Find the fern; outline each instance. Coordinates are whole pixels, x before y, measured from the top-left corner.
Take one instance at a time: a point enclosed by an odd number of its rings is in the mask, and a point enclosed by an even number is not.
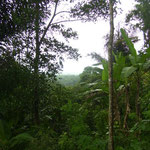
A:
[[[14,137],[9,141],[9,146],[10,144],[9,148],[10,150],[14,149],[12,150],[25,150],[28,146],[33,140],[34,138],[30,135],[27,133],[24,133],[20,134]]]

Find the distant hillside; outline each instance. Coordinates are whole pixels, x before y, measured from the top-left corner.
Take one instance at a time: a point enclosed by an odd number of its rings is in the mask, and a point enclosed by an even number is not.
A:
[[[58,77],[57,77],[60,84],[62,84],[66,86],[72,86],[76,84],[80,81],[80,79],[79,75],[58,75]]]

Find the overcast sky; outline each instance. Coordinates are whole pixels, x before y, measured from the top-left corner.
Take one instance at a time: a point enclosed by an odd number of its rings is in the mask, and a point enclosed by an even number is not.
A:
[[[70,45],[75,48],[77,48],[79,49],[79,53],[83,56],[78,61],[66,59],[64,63],[63,74],[78,74],[82,73],[82,72],[86,66],[90,66],[94,64],[95,62],[88,56],[86,55],[92,52],[96,52],[100,54],[104,57],[107,57],[107,53],[104,47],[105,43],[105,41],[104,36],[109,33],[109,22],[103,21],[105,20],[101,20],[95,23],[90,22],[84,23],[78,22],[68,23],[67,26],[73,28],[73,30],[77,31],[79,37],[78,40],[70,40]],[[132,9],[135,3],[134,0],[121,0],[122,4],[121,7],[123,11],[116,19],[115,17],[115,27],[119,25],[121,27],[125,26],[124,25],[125,14],[130,10]]]

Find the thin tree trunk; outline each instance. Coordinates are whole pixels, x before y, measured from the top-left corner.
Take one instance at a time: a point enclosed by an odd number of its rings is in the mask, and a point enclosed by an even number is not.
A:
[[[58,4],[58,0],[57,0],[55,4],[55,7],[53,15],[51,19],[50,20],[48,25],[44,31],[43,36],[42,34],[41,40],[39,36],[40,32],[40,27],[39,22],[40,18],[39,11],[40,11],[39,7],[39,3],[40,2],[36,1],[36,11],[35,26],[36,44],[36,48],[34,64],[34,87],[35,85],[34,94],[33,111],[33,115],[35,124],[39,124],[40,123],[39,110],[39,104],[40,100],[39,93],[39,62],[40,50],[40,46],[42,43],[45,36],[53,21],[55,16],[56,16],[56,12]]]
[[[34,108],[33,107],[34,111],[34,120],[35,124],[39,124],[40,119],[39,118],[39,59],[40,51],[39,36],[39,29],[40,31],[39,26],[39,3],[37,0],[36,5],[36,11],[35,26],[36,42],[35,60],[34,63],[34,87],[35,85],[34,94],[34,101],[33,106]]]
[[[113,121],[117,121],[120,126],[121,124],[121,120],[119,108],[118,101],[118,99],[116,99],[120,96],[116,93],[112,93],[116,96],[113,96],[113,111],[114,117]]]
[[[136,103],[136,113],[138,120],[139,121],[141,117],[140,110],[140,101],[139,96],[140,98],[140,79],[138,73],[137,76],[137,90]]]
[[[129,87],[127,86],[125,90],[127,91],[125,91],[126,93],[125,101],[126,103],[126,110],[124,119],[123,128],[126,129],[128,128],[127,122],[128,116],[130,112],[130,108],[129,99]]]
[[[113,10],[113,0],[109,0],[110,14],[110,36],[108,50],[108,60],[109,76],[109,137],[108,146],[108,150],[114,150],[113,132],[113,68],[112,55],[113,43],[114,31]]]

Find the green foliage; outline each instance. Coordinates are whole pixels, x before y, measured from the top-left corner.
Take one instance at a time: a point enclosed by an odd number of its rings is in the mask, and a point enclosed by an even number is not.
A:
[[[88,117],[90,112],[89,111],[86,107],[87,103],[80,105],[76,103],[72,103],[71,101],[68,101],[68,104],[62,107],[64,117],[65,116],[66,116],[68,128],[70,130],[68,130],[61,135],[59,141],[60,148],[63,150],[68,149],[79,149],[97,150],[100,148],[103,150],[105,149],[107,141],[102,138],[97,137],[98,132],[91,131],[90,126],[90,121],[88,124]],[[101,122],[105,121],[104,120],[102,121],[99,120],[97,115],[97,123],[100,121]],[[99,125],[97,124],[97,128]],[[95,120],[94,118],[93,122]]]
[[[122,73],[122,77],[125,78],[129,77],[131,74],[137,70],[138,69],[132,66],[131,67],[127,67],[123,68]]]
[[[137,55],[137,54],[133,44],[129,38],[128,37],[124,29],[121,29],[121,32],[123,37],[126,42],[127,46],[128,46],[130,51],[133,57],[134,56],[136,59]]]
[[[94,81],[99,80],[98,75],[101,75],[102,69],[101,69],[97,67],[91,67],[89,66],[83,69],[85,70],[81,73],[83,74],[80,74],[80,82],[84,82],[89,83],[96,82]]]
[[[148,52],[146,54],[138,55],[137,54],[136,49],[135,49],[133,44],[129,38],[128,37],[124,29],[121,29],[121,32],[123,37],[126,42],[127,46],[128,46],[131,53],[131,55],[129,55],[129,59],[132,65],[133,66],[127,67],[125,67],[122,72],[122,76],[124,77],[128,77],[134,72],[137,70],[140,71],[143,69],[147,69],[149,66],[149,47],[146,51]]]
[[[4,120],[0,120],[0,148],[8,150],[16,150],[20,149],[24,150],[28,148],[29,147],[31,142],[33,141],[33,137],[27,133],[21,133],[15,136],[12,135],[11,128],[13,127],[10,123],[10,122]]]
[[[49,150],[56,150],[58,149],[58,145],[57,142],[58,136],[56,132],[51,129],[52,128],[45,126],[47,127],[42,126],[36,127],[38,126],[32,126],[32,128],[30,128],[30,132],[33,134],[34,138],[32,141],[32,142],[29,148],[27,149],[30,150],[44,150],[42,149]]]
[[[77,3],[75,7],[72,10],[74,17],[77,17],[82,19],[83,20],[90,20],[94,21],[98,19],[99,17],[106,18],[108,17],[108,8],[109,10],[108,2],[104,0],[97,1],[93,1],[92,0],[85,2],[81,2]]]
[[[107,81],[108,79],[108,62],[106,61],[102,61],[103,69],[104,67],[102,74],[102,79],[103,81]]]
[[[131,22],[131,26],[132,24],[134,28],[135,29],[139,28],[144,34],[144,44],[145,42],[144,46],[146,47],[149,47],[150,45],[149,41],[150,39],[149,37],[150,27],[149,14],[150,16],[149,8],[150,10],[150,4],[149,0],[136,0],[137,3],[136,4],[133,10],[127,15],[126,22]],[[135,20],[137,21],[132,22],[130,21]]]
[[[33,137],[27,133],[24,133],[20,134],[12,138],[11,139],[9,142],[9,149],[18,150],[19,149],[26,150],[30,145],[29,144],[33,141]]]
[[[10,128],[8,123],[6,121],[2,120],[0,120],[0,148],[4,149],[3,148],[5,149],[6,148],[8,147],[8,142],[11,136]]]
[[[59,83],[65,86],[72,86],[76,85],[79,81],[80,79],[79,75],[59,75],[58,77],[57,75],[58,81]]]
[[[6,37],[11,36],[17,33],[18,32],[24,31],[27,27],[28,25],[28,27],[32,25],[34,20],[34,8],[33,10],[34,5],[33,1],[27,2],[26,0],[22,1],[15,0],[12,2],[8,0],[4,0],[6,1],[1,1],[0,6],[1,13],[0,16],[0,21],[1,19],[0,26],[0,41],[5,39]],[[13,9],[14,8],[16,9]]]
[[[54,77],[63,64],[63,53],[67,53],[70,58],[78,58],[77,50],[59,41],[53,36],[41,38],[40,46],[39,63],[37,64],[38,70],[38,82],[39,110],[39,124],[35,126],[33,117],[34,103],[33,99],[35,92],[35,70],[35,56],[36,52],[35,37],[35,27],[33,24],[35,17],[33,13],[35,10],[35,1],[21,1],[14,1],[14,4],[9,1],[15,9],[12,18],[8,18],[8,22],[0,24],[0,30],[2,29],[2,25],[7,28],[9,24],[13,23],[17,26],[15,31],[10,34],[4,31],[1,37],[7,39],[6,42],[1,42],[0,49],[0,130],[0,149],[5,150],[100,150],[106,150],[108,143],[108,91],[108,61],[95,53],[90,55],[98,61],[97,66],[100,65],[104,68],[88,66],[84,70],[79,76],[58,76],[63,79],[61,80]],[[114,130],[115,150],[148,150],[150,146],[150,83],[150,48],[148,48],[142,53],[138,54],[131,40],[127,35],[124,29],[121,29],[122,36],[114,46],[115,51],[114,54],[113,70],[114,82]],[[96,20],[99,15],[104,15],[105,18],[108,14],[108,5],[107,1],[87,1],[89,2],[78,3],[72,11],[73,15],[83,19],[87,19]],[[42,0],[38,3],[40,7],[39,12],[39,36],[42,37],[44,31],[46,26],[45,21],[48,17],[52,17],[52,7],[56,6],[57,1]],[[66,28],[61,24],[50,24],[51,32],[58,32],[67,40],[70,38],[77,38],[77,34],[70,28]],[[7,8],[6,15],[2,14],[3,20],[12,12]],[[27,22],[18,30],[18,27],[23,24],[21,22],[23,15]],[[140,104],[140,118],[137,114],[137,104]],[[123,51],[126,50],[128,45],[130,53],[124,55]],[[118,50],[121,46],[122,53]],[[5,2],[4,1],[0,6],[1,8]],[[7,30],[13,29],[14,25]],[[60,6],[62,1],[58,1]],[[47,13],[50,9],[51,13]],[[137,1],[142,3],[142,0]],[[32,15],[32,20],[29,19]],[[83,16],[77,16],[82,14]]]

